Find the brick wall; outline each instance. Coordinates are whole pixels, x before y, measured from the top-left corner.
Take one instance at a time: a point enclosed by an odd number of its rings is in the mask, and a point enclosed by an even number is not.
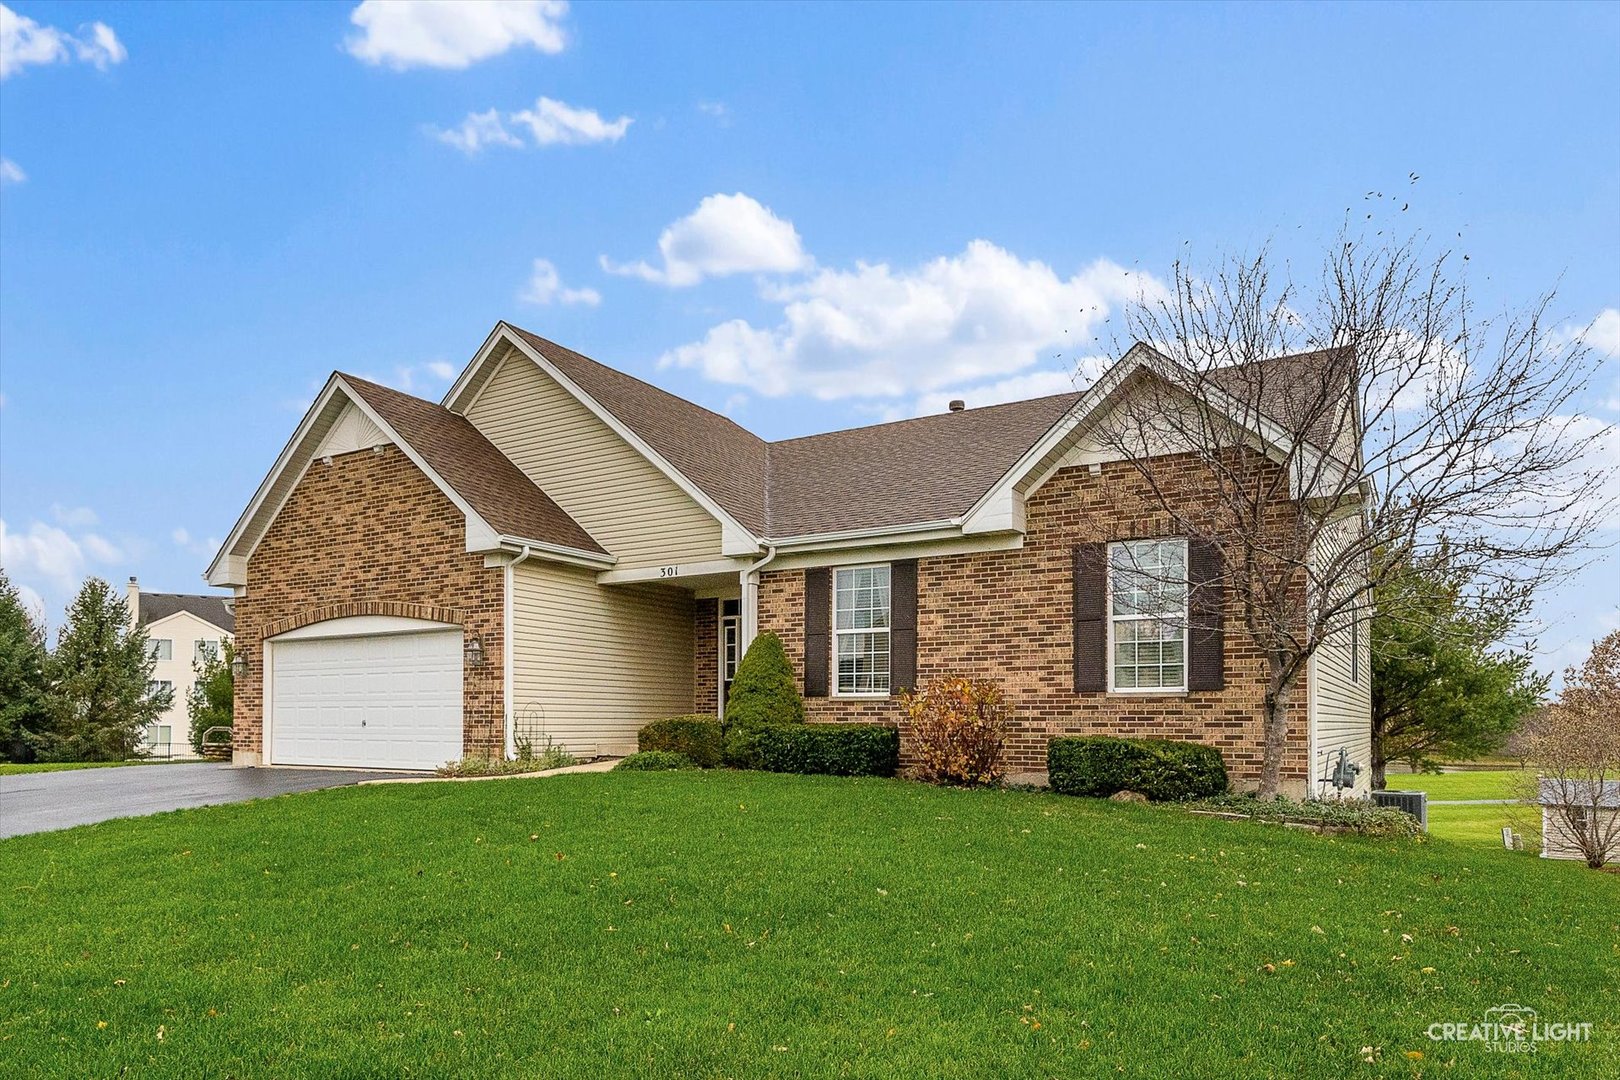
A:
[[[695,654],[694,689],[694,712],[717,714],[719,710],[718,693],[719,676],[718,669],[718,642],[720,599],[699,599],[694,601],[694,632]]]
[[[367,450],[312,463],[248,562],[246,595],[236,602],[236,648],[249,662],[247,674],[236,681],[233,733],[236,754],[262,754],[262,639],[308,623],[353,615],[402,615],[463,624],[465,633],[481,637],[485,658],[481,667],[464,668],[464,751],[469,754],[498,753],[503,750],[503,571],[484,568],[482,555],[466,553],[463,515],[395,446],[377,453]]]
[[[1160,696],[1074,693],[1072,661],[1072,549],[1076,544],[1173,534],[1174,527],[1140,477],[1127,463],[1106,465],[1096,477],[1083,467],[1061,470],[1028,501],[1026,542],[1021,550],[928,558],[920,561],[918,588],[918,681],[955,673],[990,678],[1000,682],[1013,708],[1016,730],[1010,746],[1011,771],[1044,770],[1046,743],[1052,736],[1097,734],[1192,739],[1220,748],[1235,781],[1257,780],[1262,756],[1265,660],[1242,629],[1234,604],[1226,611],[1225,689],[1218,691]],[[764,571],[760,591],[760,628],[779,633],[796,668],[803,661],[803,571]],[[807,699],[807,712],[813,721],[901,721],[896,699]],[[1296,786],[1306,777],[1306,689],[1302,678],[1290,707],[1292,722],[1282,775]],[[1180,505],[1197,506],[1201,478],[1193,460],[1159,473]]]

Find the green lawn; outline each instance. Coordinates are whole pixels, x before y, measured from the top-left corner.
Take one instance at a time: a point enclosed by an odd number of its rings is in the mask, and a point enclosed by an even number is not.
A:
[[[682,771],[340,789],[0,841],[0,1054],[10,1075],[308,1077],[1134,1076],[1143,1077],[1612,1076],[1620,1047],[1620,879],[1569,864],[1496,857],[1448,841],[1371,841],[1037,793],[947,791],[901,782]],[[1430,1023],[1474,1019],[1506,1001],[1596,1025],[1595,1042],[1514,1056],[1425,1038]]]
[[[1386,774],[1387,788],[1391,790],[1421,790],[1427,792],[1430,801],[1441,800],[1507,799],[1518,798],[1520,793],[1515,786],[1525,774],[1518,770],[1494,770],[1462,771],[1436,774]]]
[[[0,776],[98,768],[121,767],[125,766],[194,763],[201,759],[141,759],[137,760],[96,762],[45,762],[24,764],[8,763],[0,763]]]
[[[1514,799],[1520,794],[1517,785],[1524,774],[1518,770],[1488,770],[1433,774],[1388,774],[1387,787],[1393,790],[1423,790],[1429,794],[1428,822],[1430,836],[1488,849],[1509,857],[1537,856],[1539,850],[1539,815],[1534,811],[1503,805],[1457,806],[1433,805],[1435,800]],[[1525,851],[1518,853],[1508,851],[1502,844],[1501,829],[1509,824],[1523,836]]]

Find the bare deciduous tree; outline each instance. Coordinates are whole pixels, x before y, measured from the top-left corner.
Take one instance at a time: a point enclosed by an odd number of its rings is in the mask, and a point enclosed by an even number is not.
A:
[[[1583,666],[1566,670],[1565,683],[1557,704],[1539,714],[1527,729],[1527,752],[1533,764],[1520,790],[1521,803],[1544,810],[1543,845],[1571,846],[1594,869],[1620,856],[1620,630],[1598,641]]]
[[[1608,431],[1576,408],[1592,369],[1588,350],[1549,327],[1550,293],[1520,313],[1482,320],[1446,252],[1428,254],[1418,242],[1361,241],[1342,234],[1316,282],[1298,286],[1268,252],[1224,261],[1206,276],[1179,262],[1163,294],[1142,298],[1127,310],[1126,327],[1141,365],[1094,433],[1100,444],[1134,465],[1157,512],[1178,532],[1219,549],[1226,606],[1265,658],[1263,796],[1278,790],[1292,706],[1311,658],[1328,642],[1364,650],[1367,597],[1390,573],[1441,550],[1453,572],[1476,584],[1477,597],[1535,588],[1571,569],[1614,503],[1583,457]]]

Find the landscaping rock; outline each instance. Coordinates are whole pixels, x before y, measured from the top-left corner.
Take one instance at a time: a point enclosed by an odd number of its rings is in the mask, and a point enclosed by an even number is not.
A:
[[[1139,803],[1148,803],[1149,799],[1144,795],[1135,791],[1122,790],[1108,797],[1108,801],[1118,802]]]

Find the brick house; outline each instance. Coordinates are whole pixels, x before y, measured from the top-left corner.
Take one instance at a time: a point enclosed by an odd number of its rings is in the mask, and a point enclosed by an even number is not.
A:
[[[427,768],[465,754],[511,754],[522,741],[552,740],[582,754],[629,752],[641,724],[676,712],[719,712],[739,655],[760,630],[783,638],[814,721],[899,720],[898,692],[950,672],[1001,681],[1015,712],[1014,769],[1041,769],[1048,738],[1067,733],[1149,734],[1215,744],[1240,782],[1259,773],[1264,662],[1218,596],[1202,620],[1187,619],[1188,597],[1210,597],[1220,552],[1175,534],[1134,468],[1096,442],[1091,423],[1155,370],[1152,350],[1137,346],[1085,391],[769,443],[721,416],[504,322],[497,325],[439,405],[339,373],[330,378],[209,567],[209,583],[234,589],[239,670],[234,752],[238,763]],[[1342,752],[1365,763],[1371,746],[1367,666],[1357,634],[1320,650],[1296,699],[1283,776],[1298,793]],[[1144,606],[1119,600],[1144,566],[1181,585]],[[1195,511],[1201,497],[1197,462],[1187,456],[1169,496]]]

